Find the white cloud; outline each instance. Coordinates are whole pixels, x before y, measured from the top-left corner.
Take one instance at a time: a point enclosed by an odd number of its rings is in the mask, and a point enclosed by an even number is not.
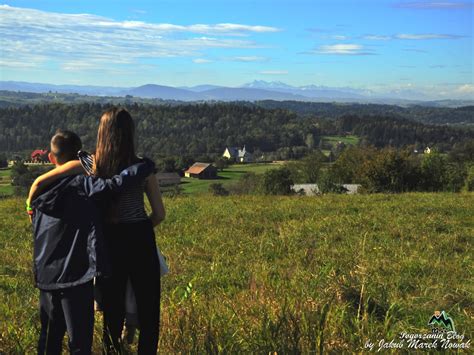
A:
[[[333,34],[332,39],[337,40],[346,40],[350,37],[343,35],[334,35]]]
[[[364,48],[364,46],[357,44],[336,44],[332,45],[324,45],[320,46],[318,50],[314,53],[326,54],[345,55],[370,55],[374,53]]]
[[[212,60],[201,58],[200,58],[193,59],[193,62],[199,64],[211,63],[212,61]]]
[[[473,3],[461,2],[410,2],[406,3],[399,3],[395,4],[395,7],[403,8],[418,9],[450,9],[469,8],[473,7]]]
[[[399,39],[412,40],[420,40],[439,39],[455,39],[462,38],[463,36],[447,34],[437,34],[429,33],[427,34],[399,34],[395,35],[395,38]]]
[[[150,23],[139,21],[116,21],[112,19],[88,14],[66,14],[0,5],[0,45],[2,49],[2,60],[8,62],[10,66],[24,67],[38,58],[42,58],[41,62],[58,63],[63,70],[77,70],[80,61],[83,68],[98,66],[107,67],[112,64],[135,64],[145,60],[161,57],[196,56],[208,48],[255,48],[260,46],[254,41],[236,38],[236,36],[249,36],[254,33],[277,32],[279,28],[264,26],[226,23],[214,24],[194,24],[186,26],[162,23]]]
[[[233,61],[248,62],[258,62],[267,61],[268,59],[268,58],[260,56],[238,56],[234,57],[230,57],[229,60]]]
[[[265,71],[260,71],[259,74],[268,75],[284,75],[288,74],[288,71],[284,70],[263,70]]]
[[[383,41],[391,40],[392,38],[391,36],[381,35],[366,35],[361,38],[368,40]]]
[[[474,84],[465,84],[460,86],[455,90],[459,93],[464,94],[474,94]]]

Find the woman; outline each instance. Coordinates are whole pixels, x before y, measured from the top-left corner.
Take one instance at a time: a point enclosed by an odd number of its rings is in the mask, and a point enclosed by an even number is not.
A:
[[[151,175],[143,184],[128,188],[117,197],[112,199],[107,211],[104,226],[105,241],[111,264],[111,276],[100,280],[99,287],[102,294],[104,317],[104,344],[107,352],[120,352],[120,343],[125,313],[125,298],[127,279],[130,281],[136,299],[140,332],[138,347],[138,354],[156,354],[159,332],[160,302],[160,278],[159,265],[153,227],[159,224],[166,216],[156,176]],[[112,107],[101,116],[97,139],[97,143],[92,172],[99,177],[110,177],[139,160],[135,154],[134,137],[135,128],[133,120],[127,110]],[[51,173],[45,181],[35,181],[36,186],[48,184],[60,177],[77,171],[77,162]],[[145,191],[151,206],[152,212],[148,217],[145,211],[143,197]],[[81,161],[85,163],[89,158],[81,154]]]

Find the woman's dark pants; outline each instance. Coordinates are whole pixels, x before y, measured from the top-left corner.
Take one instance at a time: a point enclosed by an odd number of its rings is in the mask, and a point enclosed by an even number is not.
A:
[[[150,220],[141,222],[113,224],[105,227],[106,244],[111,260],[111,276],[100,280],[100,286],[103,296],[104,326],[104,345],[107,353],[120,353],[122,328],[124,324],[125,312],[125,295],[127,280],[130,279],[136,298],[140,331],[138,347],[138,354],[156,354],[159,335],[160,303],[160,279],[159,264],[153,228]]]

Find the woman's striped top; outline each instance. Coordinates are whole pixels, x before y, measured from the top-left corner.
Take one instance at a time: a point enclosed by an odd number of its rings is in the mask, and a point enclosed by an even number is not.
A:
[[[118,195],[114,202],[113,210],[114,212],[114,222],[121,223],[129,223],[142,221],[148,219],[144,206],[144,195],[145,181],[140,182],[142,183],[127,188]],[[93,173],[93,156],[84,151],[79,151],[78,156],[81,163],[86,172],[91,176]]]

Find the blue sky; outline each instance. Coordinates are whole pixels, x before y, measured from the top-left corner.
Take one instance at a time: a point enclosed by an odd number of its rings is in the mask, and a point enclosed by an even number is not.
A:
[[[5,1],[0,4],[0,79],[61,84],[120,86],[135,86],[151,83],[174,86],[189,86],[201,84],[236,86],[255,80],[280,81],[297,86],[314,84],[335,87],[349,87],[380,92],[395,92],[401,90],[416,90],[432,96],[460,98],[473,96],[473,1],[406,1],[276,0],[132,1]]]

